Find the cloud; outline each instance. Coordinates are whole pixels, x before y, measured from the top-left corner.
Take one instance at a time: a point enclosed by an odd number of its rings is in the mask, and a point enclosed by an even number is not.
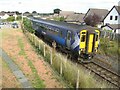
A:
[[[21,12],[23,11],[23,12],[27,11],[31,12],[35,10],[36,11],[41,13],[42,12],[53,12],[53,9],[57,8],[61,8],[59,9],[69,11],[81,12],[86,13],[89,8],[100,8],[111,9],[113,5],[118,5],[118,0],[91,0],[89,3],[88,0],[0,0],[0,11],[4,10],[7,11],[15,11],[17,10]]]

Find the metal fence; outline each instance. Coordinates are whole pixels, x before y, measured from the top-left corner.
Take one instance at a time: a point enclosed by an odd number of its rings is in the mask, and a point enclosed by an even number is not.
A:
[[[100,37],[102,38],[106,38],[106,37],[110,39],[111,40],[120,40],[120,34],[118,34],[113,32],[105,31],[101,31],[101,33]]]

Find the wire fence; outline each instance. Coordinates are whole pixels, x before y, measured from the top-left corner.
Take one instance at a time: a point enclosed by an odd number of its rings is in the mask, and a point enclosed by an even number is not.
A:
[[[83,88],[87,87],[90,88],[104,87],[106,86],[105,83],[99,84],[95,84],[96,82],[94,78],[93,79],[93,75],[90,75],[87,71],[87,73],[82,70],[79,68],[78,68],[77,64],[72,63],[71,61],[67,59],[68,58],[59,53],[55,51],[56,50],[52,48],[46,44],[41,40],[33,34],[30,33],[25,30],[24,31],[24,32],[26,36],[35,47],[39,54],[43,56],[45,60],[46,61],[50,64],[53,69],[57,71],[60,76],[65,79],[70,86],[77,88],[80,88],[78,87]]]
[[[106,38],[106,37],[110,39],[111,40],[120,40],[120,34],[115,33],[107,31],[101,31],[101,33],[100,37],[102,38]]]

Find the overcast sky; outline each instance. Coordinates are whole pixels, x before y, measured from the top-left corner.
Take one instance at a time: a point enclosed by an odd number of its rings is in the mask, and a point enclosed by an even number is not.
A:
[[[36,11],[40,13],[52,13],[53,11],[53,9],[58,8],[64,11],[73,11],[81,13],[86,13],[89,8],[97,8],[106,9],[110,10],[114,5],[118,5],[119,0],[0,0],[0,11],[18,11],[22,12],[29,11],[29,12]]]

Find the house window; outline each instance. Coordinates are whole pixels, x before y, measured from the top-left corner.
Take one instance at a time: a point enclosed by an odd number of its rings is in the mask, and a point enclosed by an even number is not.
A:
[[[110,16],[110,20],[112,20],[112,18],[114,17]]]
[[[118,16],[115,16],[115,20],[119,19],[118,18]]]

